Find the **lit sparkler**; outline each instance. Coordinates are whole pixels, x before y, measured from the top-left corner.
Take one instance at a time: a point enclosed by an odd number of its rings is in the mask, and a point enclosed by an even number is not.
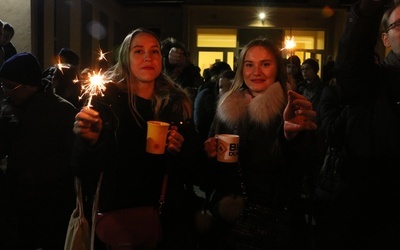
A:
[[[101,72],[101,68],[97,73],[94,71],[90,72],[90,70],[87,74],[87,79],[84,80],[82,86],[81,94],[79,98],[83,98],[83,96],[88,96],[88,100],[86,106],[87,107],[91,107],[92,105],[91,104],[93,96],[104,96],[104,91],[106,90],[106,86],[105,85],[109,82],[107,81],[105,76]],[[103,52],[101,48],[99,48],[99,49],[98,56],[99,54],[98,61],[105,60],[107,61],[105,55],[109,53],[110,52]]]
[[[80,97],[81,98],[86,95],[88,95],[89,96],[88,101],[86,106],[91,108],[91,103],[93,95],[94,96],[104,96],[104,92],[106,88],[105,84],[108,82],[100,70],[100,71],[96,73],[97,72],[88,73],[88,79],[85,84],[82,85],[82,93]]]
[[[295,46],[296,48],[296,44],[294,40],[294,39],[293,35],[292,37],[288,37],[286,38],[284,44],[285,42],[285,47],[280,50],[292,50]]]
[[[100,47],[99,50],[98,55],[99,55],[98,59],[99,61],[103,60],[107,61],[106,57],[104,56],[110,52],[106,52],[104,53]]]
[[[60,70],[62,74],[64,74],[63,69],[64,68],[69,69],[70,67],[68,65],[61,63],[60,59],[58,59],[58,64],[57,62],[56,67]]]

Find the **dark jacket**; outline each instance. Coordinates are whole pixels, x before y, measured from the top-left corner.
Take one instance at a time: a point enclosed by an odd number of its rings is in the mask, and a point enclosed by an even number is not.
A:
[[[204,142],[208,137],[211,125],[213,121],[215,114],[216,105],[218,97],[217,90],[215,83],[210,81],[205,88],[200,91],[197,95],[195,99],[194,106],[194,121],[196,129],[199,133]]]
[[[12,244],[19,249],[29,249],[42,247],[52,249],[62,249],[64,243],[66,230],[70,215],[75,205],[75,198],[73,184],[73,176],[70,164],[70,159],[75,136],[72,131],[76,108],[64,99],[54,94],[53,89],[46,89],[35,94],[21,107],[13,107],[17,121],[11,125],[5,126],[8,121],[2,121],[1,132],[7,134],[9,139],[4,147],[7,155],[7,169],[4,182],[0,191],[0,217],[6,216],[6,222],[1,219],[0,228],[0,249],[13,249],[7,243],[13,240]],[[1,244],[7,244],[3,248]]]
[[[182,231],[182,237],[179,241],[186,239],[183,234],[189,234],[188,224],[192,222],[191,214],[193,205],[190,200],[192,188],[193,170],[196,165],[196,153],[192,152],[203,150],[200,141],[196,141],[197,135],[191,120],[184,120],[181,93],[175,92],[171,93],[171,99],[161,111],[158,120],[178,126],[178,130],[183,136],[185,140],[180,153],[173,155],[167,152],[162,155],[154,155],[145,152],[146,147],[147,121],[156,119],[153,113],[153,104],[151,100],[147,100],[136,96],[136,104],[142,119],[138,119],[139,125],[132,114],[128,104],[128,94],[110,83],[107,87],[105,96],[93,99],[92,104],[94,109],[98,110],[103,121],[103,129],[96,145],[90,146],[79,137],[76,141],[73,158],[73,165],[76,175],[80,177],[87,191],[92,194],[97,183],[98,174],[103,170],[103,178],[99,200],[99,211],[103,212],[126,208],[144,206],[158,206],[164,174],[168,174],[167,191],[162,216],[170,231],[167,233],[177,233],[177,229]]]
[[[277,212],[288,211],[293,215],[292,222],[296,221],[296,225],[300,228],[305,224],[303,207],[301,203],[302,179],[306,171],[302,167],[307,166],[304,159],[310,159],[310,153],[304,153],[309,150],[313,150],[313,146],[301,132],[298,138],[288,142],[283,136],[283,120],[282,116],[287,100],[280,84],[276,82],[263,93],[252,98],[246,89],[242,89],[225,98],[221,97],[220,102],[224,100],[218,107],[215,119],[213,131],[217,134],[236,134],[240,135],[239,157],[241,174],[239,174],[238,167],[233,164],[228,165],[214,161],[211,166],[210,175],[214,178],[210,183],[214,184],[215,192],[211,201],[211,209],[217,217],[226,217],[225,210],[221,209],[221,199],[224,203],[227,197],[245,196],[248,202],[257,204]],[[247,243],[256,249],[266,249],[267,245],[259,245],[259,242]],[[225,247],[234,238],[220,244]],[[295,235],[300,235],[298,230]],[[242,181],[245,188],[243,190]]]
[[[343,164],[342,178],[344,182],[340,189],[333,211],[332,219],[342,234],[356,242],[364,243],[366,247],[391,249],[393,245],[399,246],[400,221],[399,206],[400,193],[396,190],[400,190],[400,162],[398,156],[400,149],[400,111],[399,107],[400,95],[400,65],[399,56],[390,51],[383,64],[379,66],[374,63],[374,51],[382,12],[378,12],[375,16],[366,17],[359,13],[357,4],[355,5],[349,15],[345,32],[340,43],[339,52],[336,62],[336,75],[342,99],[345,105],[348,105],[348,114],[345,133],[345,154]]]

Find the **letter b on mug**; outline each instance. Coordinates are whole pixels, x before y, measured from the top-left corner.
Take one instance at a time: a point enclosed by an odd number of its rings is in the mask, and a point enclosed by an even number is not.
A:
[[[234,163],[238,162],[239,152],[239,135],[227,134],[219,134],[217,137],[217,161],[222,162],[230,163]]]

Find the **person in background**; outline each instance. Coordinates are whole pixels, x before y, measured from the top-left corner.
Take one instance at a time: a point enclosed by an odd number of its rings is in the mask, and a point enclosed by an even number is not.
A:
[[[304,61],[301,66],[302,75],[304,80],[298,90],[298,93],[305,96],[308,100],[312,102],[314,108],[318,113],[318,106],[322,91],[327,85],[327,83],[322,82],[321,78],[318,75],[319,69],[319,65],[317,61],[313,59],[309,58]],[[318,120],[316,124],[319,124]]]
[[[205,141],[208,137],[209,131],[215,114],[216,106],[217,101],[219,93],[219,78],[220,74],[227,70],[231,70],[230,65],[225,62],[216,62],[211,66],[210,71],[210,80],[204,83],[204,85],[202,89],[197,95],[194,102],[194,122],[196,130],[198,131],[200,135],[202,140]]]
[[[4,60],[6,60],[17,53],[17,51],[11,41],[14,36],[15,31],[13,27],[10,23],[4,23],[3,27],[3,31],[2,38],[0,44],[3,47],[4,51]]]
[[[208,189],[214,189],[214,194],[210,197],[209,209],[216,219],[202,243],[201,249],[288,249],[308,249],[310,241],[305,232],[305,222],[304,215],[298,204],[303,169],[300,169],[298,163],[310,155],[307,151],[312,149],[312,142],[307,135],[308,131],[316,129],[314,121],[315,113],[312,109],[312,104],[304,97],[291,90],[288,82],[281,52],[273,42],[266,38],[256,38],[249,42],[241,51],[235,78],[231,89],[219,98],[214,123],[216,134],[236,134],[240,136],[239,155],[240,166],[226,166],[214,161],[217,154],[217,143],[213,134],[204,144],[204,148],[210,160],[208,166],[209,170]],[[292,218],[283,226],[284,230],[288,229],[291,233],[280,233],[278,229],[268,233],[271,237],[263,235],[244,235],[232,230],[243,209],[248,203],[256,204],[282,216],[288,211]],[[256,225],[247,225],[251,228]],[[259,230],[268,230],[263,227]]]
[[[191,104],[189,94],[177,85],[162,72],[161,42],[154,33],[144,28],[138,28],[129,33],[120,46],[117,63],[104,74],[108,81],[104,96],[93,96],[91,108],[86,106],[77,114],[74,129],[77,139],[72,160],[74,172],[86,187],[91,182],[95,188],[99,172],[104,173],[99,199],[99,209],[95,223],[97,237],[112,249],[118,249],[109,242],[115,241],[132,249],[188,249],[194,248],[193,203],[190,199],[192,173],[192,169],[196,164],[196,157],[203,148],[192,122]],[[158,155],[146,153],[147,120],[163,121],[171,124],[167,140],[166,153]],[[164,183],[166,187],[165,202],[161,212],[162,238],[160,243],[157,231],[145,231],[152,225],[156,225],[153,217],[131,214],[137,207],[150,206],[158,210],[160,195]],[[146,228],[142,228],[134,222],[142,219]],[[163,181],[164,175],[168,174],[167,182]],[[145,234],[148,238],[142,238],[140,234]]]
[[[172,37],[162,40],[161,47],[163,59],[164,74],[165,73],[172,78],[172,80],[183,88],[188,90],[191,94],[192,100],[196,97],[197,92],[197,88],[203,83],[203,79],[201,75],[199,67],[190,62],[190,52],[188,51],[183,43]]]
[[[56,57],[56,61],[54,66],[50,67],[43,71],[43,78],[46,78],[51,81],[57,69],[62,72],[63,69],[69,68],[73,67],[75,71],[79,72],[80,57],[72,50],[68,48],[62,48],[58,53]]]
[[[301,61],[299,57],[295,55],[291,55],[285,62],[286,62],[286,69],[288,76],[289,80],[292,90],[297,91],[299,87],[299,86],[303,80],[303,77],[301,69]]]
[[[325,231],[324,246],[320,249],[398,249],[400,245],[400,216],[399,212],[400,188],[400,162],[398,156],[400,149],[400,111],[399,107],[400,95],[400,46],[400,1],[391,2],[385,12],[385,5],[389,2],[381,0],[362,0],[354,3],[349,11],[345,30],[340,41],[338,53],[335,63],[335,74],[341,100],[347,108],[346,121],[345,126],[342,132],[345,141],[343,158],[341,167],[338,171],[341,180],[335,199],[326,215],[329,220]],[[383,45],[390,50],[380,65],[376,64],[374,55],[380,31],[380,26]]]
[[[24,52],[14,55],[3,64],[0,71],[1,86],[9,106],[6,116],[3,111],[0,126],[2,155],[7,155],[7,165],[4,181],[1,185],[0,192],[0,249],[63,249],[67,229],[71,213],[75,207],[76,202],[73,181],[73,176],[70,163],[72,149],[75,137],[72,128],[77,111],[73,105],[55,94],[47,80],[42,80],[42,68],[33,54]]]
[[[314,198],[315,188],[315,181],[320,169],[323,164],[327,149],[328,146],[326,142],[325,134],[321,127],[320,105],[319,105],[323,90],[327,87],[327,83],[324,83],[318,75],[319,69],[319,63],[315,60],[310,58],[303,61],[301,68],[304,80],[298,90],[298,93],[306,97],[312,104],[313,108],[317,114],[315,121],[318,128],[313,132],[318,146],[315,149],[313,156],[305,163],[311,167],[306,168],[310,170],[304,178],[303,185],[303,196],[305,199],[305,204],[308,204],[308,216],[312,218],[312,209],[311,205]]]
[[[334,78],[334,70],[335,62],[332,55],[328,55],[325,64],[323,65],[322,72],[322,81],[327,84],[328,84],[331,79]]]
[[[43,77],[46,78],[52,82],[55,93],[59,95],[67,100],[72,103],[75,107],[79,108],[83,105],[80,98],[82,83],[79,70],[80,58],[75,52],[68,48],[62,48],[59,52],[57,56],[57,65],[51,67],[47,69],[43,72]]]
[[[231,86],[232,86],[235,75],[235,72],[231,70],[227,70],[223,72],[222,72],[219,77],[218,80],[218,92],[219,96],[221,96],[230,90]]]

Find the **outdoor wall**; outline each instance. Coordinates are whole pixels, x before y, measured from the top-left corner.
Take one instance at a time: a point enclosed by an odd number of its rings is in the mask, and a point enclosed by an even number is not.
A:
[[[15,29],[15,34],[12,41],[18,52],[31,52],[32,49],[31,44],[31,0],[0,0],[0,20],[10,23]]]

